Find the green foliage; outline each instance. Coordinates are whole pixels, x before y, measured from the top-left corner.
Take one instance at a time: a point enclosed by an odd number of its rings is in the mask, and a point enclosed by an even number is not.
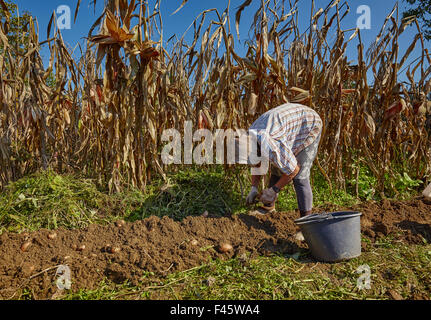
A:
[[[9,185],[4,192],[0,194],[0,232],[4,230],[16,232],[38,230],[42,228],[55,229],[59,227],[72,228],[81,228],[93,223],[104,223],[113,219],[113,213],[108,211],[115,201],[99,191],[91,180],[68,176],[58,175],[51,171],[44,171],[29,176]]]
[[[330,206],[351,206],[357,202],[355,196],[343,190],[335,189],[330,193],[330,186],[327,181],[317,168],[312,168],[312,175],[311,179],[313,192],[313,198],[314,206],[317,211],[320,208],[324,209]],[[297,210],[297,203],[296,194],[293,185],[286,187],[286,190],[281,192],[277,204],[277,210],[282,211]]]
[[[140,210],[134,213],[133,219],[145,218],[152,215],[161,216],[168,216],[176,220],[180,220],[188,216],[202,215],[206,211],[212,214],[223,215],[235,212],[240,209],[241,203],[241,197],[237,191],[232,189],[232,182],[230,177],[226,176],[222,168],[217,167],[213,169],[190,169],[169,175],[167,183],[163,184],[159,181],[147,187],[144,201]]]
[[[420,180],[416,180],[411,178],[407,172],[403,172],[401,175],[401,173],[397,173],[394,178],[391,179],[388,175],[386,179],[387,183],[387,184],[392,183],[392,184],[401,197],[409,196],[415,189],[423,184],[424,183]]]
[[[51,72],[46,80],[48,86],[52,88],[55,88],[57,83],[55,76],[53,72]]]
[[[405,165],[393,166],[394,175],[386,174],[384,183],[385,187],[385,197],[404,199],[408,198],[418,192],[418,188],[424,183],[420,180],[412,179],[407,171],[409,165]],[[355,196],[357,190],[359,199],[367,201],[372,200],[381,200],[382,196],[380,193],[377,193],[377,186],[378,180],[372,173],[368,166],[359,161],[352,165],[355,170],[359,170],[358,176],[352,179],[347,179],[348,193]]]
[[[5,33],[8,39],[9,45],[16,48],[17,52],[23,54],[27,51],[28,47],[29,29],[29,24],[32,18],[29,12],[25,11],[23,12],[19,12],[19,8],[16,4],[9,0],[4,1],[7,7],[9,12],[5,12],[0,6],[0,21],[4,26],[9,16],[9,22],[7,25],[7,29]],[[0,44],[0,53],[2,53],[3,49]]]
[[[424,33],[425,38],[429,40],[431,39],[431,0],[403,0],[411,6],[407,11],[403,13],[404,18],[412,16],[416,16],[419,22],[421,22]]]
[[[368,166],[359,164],[359,162],[356,163],[351,166],[356,170],[360,170],[358,176],[354,178],[347,181],[348,186],[351,193],[354,194],[356,193],[356,187],[358,191],[358,197],[363,200],[372,200],[376,198],[376,191],[377,179],[372,173]]]
[[[193,168],[170,174],[166,182],[156,180],[143,192],[135,188],[125,189],[123,192],[111,195],[98,189],[94,181],[75,175],[58,175],[51,171],[45,171],[29,176],[9,185],[0,196],[0,232],[4,230],[19,232],[26,230],[37,230],[41,228],[54,229],[60,227],[71,229],[84,227],[92,223],[108,223],[119,218],[131,221],[141,220],[150,216],[168,216],[176,220],[181,220],[188,216],[198,216],[206,212],[213,215],[220,215],[246,213],[250,208],[246,207],[244,199],[250,186],[249,171],[238,171],[238,174],[227,174],[222,167],[201,169]],[[312,171],[312,181],[315,210],[331,210],[337,207],[349,207],[363,200],[379,200],[380,195],[375,192],[376,179],[370,174],[367,167],[361,166],[358,178],[358,198],[356,198],[356,179],[349,180],[347,191],[335,189],[330,192],[330,185],[315,167]],[[413,179],[406,173],[400,173],[392,177],[387,176],[387,190],[396,189],[398,198],[407,198],[414,194],[423,181]],[[277,204],[277,211],[297,210],[296,194],[292,185],[281,192]]]

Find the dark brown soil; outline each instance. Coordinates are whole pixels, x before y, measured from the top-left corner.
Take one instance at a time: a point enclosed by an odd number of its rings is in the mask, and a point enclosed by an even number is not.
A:
[[[171,272],[186,270],[203,264],[210,259],[218,258],[226,260],[247,252],[253,255],[266,255],[274,253],[294,253],[306,245],[293,241],[293,235],[298,231],[293,221],[299,217],[294,211],[286,213],[274,213],[267,217],[258,217],[246,215],[227,217],[189,217],[181,222],[176,222],[169,218],[152,217],[145,220],[118,226],[114,224],[107,226],[93,225],[83,230],[56,230],[57,235],[56,239],[49,239],[50,230],[42,230],[29,234],[17,234],[5,233],[0,236],[0,298],[9,299],[22,288],[30,288],[35,298],[51,298],[56,291],[55,272],[58,265],[68,265],[72,271],[73,290],[95,288],[105,276],[117,283],[122,283],[127,280],[136,285],[145,271],[165,275]],[[396,238],[409,243],[422,244],[424,239],[431,243],[431,204],[421,199],[404,202],[384,201],[380,203],[368,203],[349,209],[363,212],[362,229],[364,235],[372,240],[391,234]],[[233,250],[226,253],[221,253],[220,247],[224,242],[233,245]],[[21,247],[27,241],[32,242],[24,252]],[[118,248],[116,253],[112,248]]]

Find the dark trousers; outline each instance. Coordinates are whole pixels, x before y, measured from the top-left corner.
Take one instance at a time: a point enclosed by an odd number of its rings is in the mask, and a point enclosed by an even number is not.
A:
[[[310,182],[310,174],[312,165],[317,155],[318,148],[320,141],[321,136],[319,135],[317,139],[309,146],[299,153],[296,157],[301,170],[293,181],[297,199],[298,207],[301,217],[305,216],[311,212],[313,208],[313,194]],[[281,170],[273,166],[271,168],[271,175],[269,184],[269,188],[273,187],[281,178],[282,174]]]

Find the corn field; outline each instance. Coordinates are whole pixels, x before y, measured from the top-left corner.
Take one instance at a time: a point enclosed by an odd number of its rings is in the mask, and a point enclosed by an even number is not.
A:
[[[190,24],[189,34],[194,33],[190,44],[183,37],[174,37],[166,41],[163,34],[163,18],[160,12],[161,1],[110,0],[88,34],[87,47],[78,61],[73,58],[52,18],[48,28],[48,39],[41,44],[35,20],[29,24],[28,51],[19,55],[17,47],[9,44],[7,36],[8,20],[2,23],[0,33],[0,104],[0,189],[9,182],[40,169],[52,168],[59,172],[82,172],[95,178],[113,191],[120,190],[126,183],[143,189],[155,174],[164,176],[169,168],[161,164],[162,133],[164,129],[177,128],[181,133],[185,121],[193,121],[195,127],[245,129],[263,113],[286,102],[302,103],[316,110],[324,121],[324,128],[317,165],[326,178],[342,188],[346,186],[346,180],[358,176],[360,164],[368,166],[378,182],[376,189],[383,192],[385,179],[395,173],[395,168],[402,168],[415,178],[426,179],[431,172],[431,131],[429,123],[431,107],[427,97],[431,91],[430,57],[418,23],[414,18],[401,20],[397,5],[388,15],[375,42],[368,49],[363,46],[360,29],[341,30],[341,24],[350,10],[348,3],[334,0],[325,8],[313,8],[308,30],[301,32],[298,25],[300,14],[297,1],[254,0],[261,4],[255,13],[245,56],[240,56],[234,47],[242,15],[253,0],[246,0],[235,12],[235,26],[231,25],[231,5],[223,12],[212,9],[203,12]],[[418,29],[409,48],[399,48],[398,39],[408,26]],[[419,46],[424,54],[410,66],[406,65],[414,48]],[[44,66],[40,53],[42,46],[50,46],[49,66]],[[351,42],[357,43],[357,57],[346,57],[346,47]],[[405,73],[410,83],[398,81],[401,70]],[[357,64],[353,65],[347,61],[357,58]],[[52,75],[55,83],[48,82]]]

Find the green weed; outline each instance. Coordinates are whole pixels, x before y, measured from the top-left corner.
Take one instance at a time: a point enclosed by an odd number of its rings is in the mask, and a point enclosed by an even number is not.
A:
[[[211,170],[201,170],[197,169],[178,172],[169,176],[166,184],[158,181],[147,187],[147,193],[140,209],[134,212],[133,219],[142,219],[152,215],[161,216],[168,216],[176,220],[180,220],[188,216],[194,216],[201,215],[206,211],[211,214],[220,215],[230,214],[241,209],[241,197],[238,191],[232,189],[232,183],[231,178],[224,173],[222,169],[216,167]]]
[[[77,228],[82,228],[94,223],[105,224],[133,211],[134,206],[141,200],[140,194],[133,190],[119,194],[111,196],[98,190],[93,180],[71,175],[60,175],[48,170],[28,176],[9,185],[0,196],[0,232],[4,231],[17,232],[38,230],[42,228],[51,229],[62,227],[70,229]]]

